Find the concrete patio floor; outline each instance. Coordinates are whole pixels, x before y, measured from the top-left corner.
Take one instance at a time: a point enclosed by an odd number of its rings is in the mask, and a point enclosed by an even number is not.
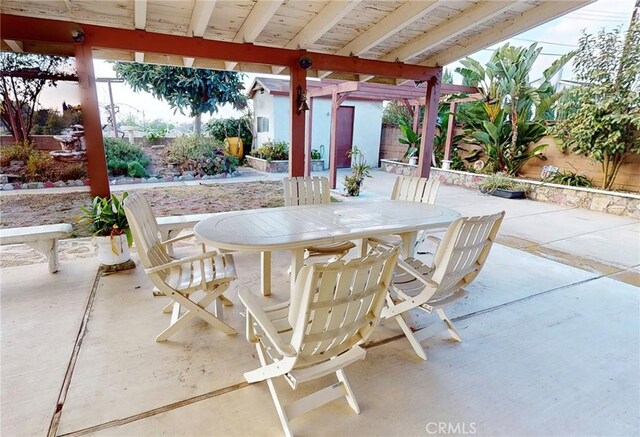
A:
[[[640,225],[639,220],[524,200],[516,201],[480,196],[469,190],[443,185],[437,202],[468,215],[507,210],[498,245],[494,246],[484,271],[467,290],[467,296],[447,309],[463,337],[463,343],[449,342],[445,336],[424,341],[429,361],[419,361],[393,321],[380,326],[368,347],[367,358],[346,370],[363,412],[357,416],[340,400],[291,421],[297,435],[426,435],[445,422],[453,434],[507,435],[640,435]],[[225,311],[225,318],[241,333],[230,337],[196,320],[166,343],[155,343],[155,337],[168,323],[169,316],[160,312],[167,300],[150,296],[151,285],[141,268],[97,277],[97,264],[92,258],[63,261],[60,272],[50,276],[44,263],[1,269],[1,435],[8,435],[183,435],[281,435],[281,429],[265,383],[245,384],[242,374],[259,366],[254,349],[244,338],[244,321],[236,290],[247,288],[259,294],[258,254],[235,254],[239,278],[225,294],[236,304]],[[274,256],[274,295],[262,300],[267,304],[288,298],[287,254],[277,252]],[[374,180],[368,180],[364,197],[388,196],[395,176],[376,171]],[[314,389],[314,383],[293,393],[282,380],[277,385],[286,401]],[[410,317],[415,327],[429,323],[422,314]]]

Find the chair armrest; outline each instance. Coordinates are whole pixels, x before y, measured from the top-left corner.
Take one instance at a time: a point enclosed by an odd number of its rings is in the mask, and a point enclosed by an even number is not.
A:
[[[207,259],[212,258],[218,255],[218,251],[211,251],[196,255],[175,260],[165,264],[147,269],[145,269],[145,273],[150,274],[176,267],[180,266],[184,264]]]
[[[193,233],[189,233],[187,234],[169,239],[165,241],[162,241],[161,244],[165,245],[172,244],[175,242],[194,237],[196,235]]]
[[[442,239],[438,237],[431,235],[429,235],[425,238],[428,240],[438,245],[442,242]]]
[[[284,356],[289,357],[295,357],[297,354],[290,345],[284,343],[265,312],[251,292],[247,289],[242,289],[237,293],[240,299],[247,309],[247,318],[252,317],[264,332],[266,336],[278,352]],[[250,335],[249,331],[246,335]]]
[[[425,278],[423,274],[402,259],[398,258],[397,266],[404,270],[408,273],[416,278],[420,282],[427,286],[437,286],[437,284],[429,279]],[[432,267],[430,274],[433,270]]]

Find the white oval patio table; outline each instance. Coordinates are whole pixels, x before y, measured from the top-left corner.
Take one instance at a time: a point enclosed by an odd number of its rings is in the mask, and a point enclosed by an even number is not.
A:
[[[270,252],[278,250],[289,250],[292,254],[291,283],[292,285],[304,261],[304,250],[307,246],[395,234],[401,235],[403,239],[403,257],[412,256],[418,231],[428,229],[446,227],[461,215],[457,212],[446,207],[415,202],[392,200],[372,200],[343,202],[326,204],[257,209],[217,213],[198,223],[194,228],[194,233],[200,240],[217,248],[235,251],[250,251],[262,253],[262,291],[264,295],[270,294]]]

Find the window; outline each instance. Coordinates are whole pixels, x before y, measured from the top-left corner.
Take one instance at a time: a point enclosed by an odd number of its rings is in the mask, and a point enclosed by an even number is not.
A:
[[[258,133],[263,132],[268,132],[269,130],[269,119],[266,117],[257,117],[257,131]]]

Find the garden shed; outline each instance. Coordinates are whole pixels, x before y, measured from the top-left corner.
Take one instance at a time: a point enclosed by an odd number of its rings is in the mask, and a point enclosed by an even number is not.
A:
[[[349,97],[337,108],[337,168],[350,167],[350,160],[346,153],[355,145],[362,151],[368,164],[378,166],[382,123],[383,97]],[[253,100],[254,110],[254,130],[256,134],[255,146],[259,146],[269,140],[290,142],[290,115],[289,80],[276,78],[256,77],[249,91],[249,98]],[[317,97],[313,99],[311,147],[319,152],[326,168],[329,164],[330,148],[331,108],[331,95]],[[309,92],[327,85],[327,81],[315,81],[309,80],[306,85]]]

